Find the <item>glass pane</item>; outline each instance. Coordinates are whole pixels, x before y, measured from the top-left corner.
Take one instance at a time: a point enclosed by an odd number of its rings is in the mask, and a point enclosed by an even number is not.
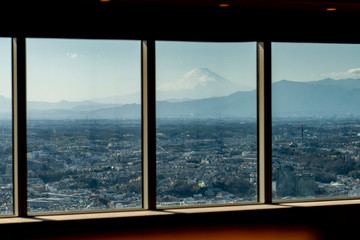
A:
[[[12,70],[11,63],[11,38],[0,38],[0,215],[8,215],[13,214],[13,159],[12,136],[12,79],[11,75]]]
[[[228,204],[257,201],[257,196],[256,190],[257,174],[256,95],[256,43],[211,43],[157,42],[156,47],[157,60],[156,64],[157,128],[157,203],[159,207]]]
[[[140,41],[76,40],[48,39],[27,39],[27,74],[28,154],[28,207],[30,213],[47,212],[65,212],[133,208],[142,208],[142,175],[141,106]]]
[[[301,44],[273,43],[273,82],[272,86],[273,142],[273,190],[274,200],[309,199],[342,198],[360,196],[360,110],[359,106],[360,94],[360,45],[342,44]]]

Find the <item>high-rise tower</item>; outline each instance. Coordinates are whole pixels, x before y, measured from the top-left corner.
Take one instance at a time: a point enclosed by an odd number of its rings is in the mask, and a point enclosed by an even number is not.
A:
[[[303,142],[304,134],[303,136],[304,133],[303,124],[301,124],[301,143],[303,143]]]

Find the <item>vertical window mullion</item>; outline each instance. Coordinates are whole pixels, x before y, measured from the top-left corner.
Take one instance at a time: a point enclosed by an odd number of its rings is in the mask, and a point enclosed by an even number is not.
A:
[[[258,118],[258,201],[261,203],[272,203],[272,134],[271,101],[271,51],[271,42],[258,42],[257,51],[257,77],[258,85],[257,89],[258,93],[258,112],[257,110]]]
[[[156,125],[155,121],[156,119],[155,76],[155,41],[151,40],[142,41],[142,110],[143,132],[143,208],[146,209],[152,210],[156,209]]]
[[[12,39],[12,51],[13,85],[13,148],[14,170],[14,215],[22,217],[27,216],[27,162],[26,158],[27,154],[27,138],[26,115],[26,39],[22,37],[18,37]]]

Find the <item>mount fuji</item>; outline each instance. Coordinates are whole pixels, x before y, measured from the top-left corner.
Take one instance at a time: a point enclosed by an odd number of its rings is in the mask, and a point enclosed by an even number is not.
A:
[[[196,68],[186,73],[180,78],[174,81],[164,83],[157,86],[157,99],[160,100],[179,99],[177,100],[186,99],[201,99],[213,97],[227,96],[235,92],[244,89],[240,85],[228,80],[207,68]],[[248,88],[245,90],[249,90]]]

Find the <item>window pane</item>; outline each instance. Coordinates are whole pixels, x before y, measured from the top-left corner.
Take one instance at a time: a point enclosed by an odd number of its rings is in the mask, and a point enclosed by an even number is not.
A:
[[[0,215],[8,215],[13,214],[13,159],[12,136],[12,95],[11,58],[11,38],[0,38]]]
[[[142,161],[141,120],[140,41],[33,39],[27,39],[27,81],[28,147],[28,211],[33,213],[44,212],[83,211],[112,209],[137,208],[142,207],[142,175],[141,171]]]
[[[176,206],[230,204],[235,203],[256,201],[257,197],[256,189],[257,173],[256,102],[256,43],[211,43],[157,42],[156,49],[157,60],[156,64],[157,128],[157,203],[159,207]]]
[[[299,44],[273,43],[273,82],[272,86],[273,144],[273,187],[274,199],[278,201],[296,199],[344,198],[360,196],[360,164],[359,160],[360,146],[360,110],[359,106],[360,86],[360,45],[342,44]]]

